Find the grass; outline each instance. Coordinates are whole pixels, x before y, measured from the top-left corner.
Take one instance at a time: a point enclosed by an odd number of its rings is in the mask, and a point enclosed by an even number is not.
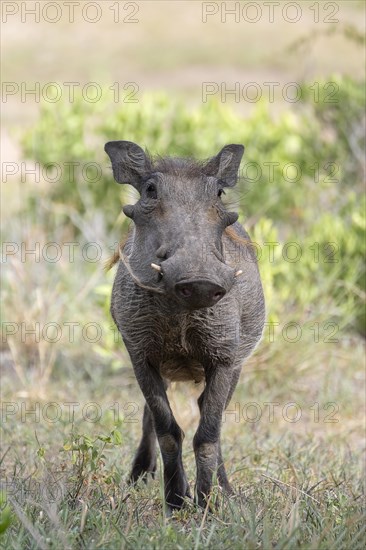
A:
[[[3,543],[6,548],[200,548],[314,548],[363,548],[365,539],[361,476],[357,453],[352,452],[346,442],[316,441],[310,436],[301,437],[285,434],[281,437],[273,438],[273,434],[258,434],[249,430],[239,438],[246,455],[241,455],[240,449],[231,448],[229,466],[236,496],[225,500],[214,490],[214,497],[220,501],[216,514],[208,514],[196,509],[191,503],[168,519],[163,516],[161,482],[154,480],[133,490],[122,481],[128,461],[127,452],[112,448],[106,450],[106,458],[94,473],[85,471],[81,451],[72,468],[66,465],[67,461],[47,459],[48,451],[39,446],[33,466],[34,470],[30,477],[24,470],[24,449],[13,471],[16,489],[11,491],[10,504],[13,511],[13,524],[3,536]],[[183,457],[188,467],[189,480],[193,481],[193,459],[190,451]],[[131,441],[122,426],[123,445],[130,447]]]
[[[10,371],[3,387],[3,440],[7,442],[1,461],[3,488],[6,489],[13,522],[1,537],[4,548],[269,548],[284,549],[363,549],[365,543],[364,483],[362,469],[363,422],[360,412],[363,403],[362,378],[363,342],[344,336],[338,344],[314,344],[308,353],[309,340],[296,345],[296,361],[287,361],[292,348],[282,341],[264,342],[247,364],[223,424],[223,452],[236,496],[225,498],[216,486],[212,499],[217,500],[218,508],[214,515],[195,508],[191,501],[171,518],[164,517],[161,464],[159,463],[157,478],[132,489],[125,482],[140,432],[143,399],[126,363],[118,371],[89,351],[82,365],[73,349],[74,360],[67,365],[59,356],[54,362],[52,377],[40,384],[32,381],[32,377],[25,373],[26,384],[22,385]],[[178,421],[185,431],[184,461],[192,488],[195,480],[194,454],[191,443],[198,417],[196,399],[200,389],[179,383],[168,391]],[[33,373],[33,381],[43,380]]]

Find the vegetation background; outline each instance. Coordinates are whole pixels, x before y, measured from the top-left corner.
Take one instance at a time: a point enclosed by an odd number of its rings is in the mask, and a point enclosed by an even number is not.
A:
[[[365,239],[365,48],[365,4],[359,1],[278,3],[271,23],[268,2],[139,1],[135,2],[78,2],[72,23],[65,2],[39,4],[39,20],[27,12],[33,2],[2,2],[2,301],[1,382],[2,400],[0,545],[5,548],[137,548],[360,549],[365,547],[364,472],[363,468],[364,434],[365,273],[363,254]],[[268,322],[260,345],[245,367],[223,424],[223,452],[236,496],[226,500],[216,488],[217,513],[203,513],[191,504],[168,519],[163,512],[161,475],[133,490],[125,481],[139,436],[143,402],[126,352],[109,315],[109,299],[114,272],[102,268],[129,227],[120,207],[136,198],[131,190],[114,183],[103,146],[109,139],[130,139],[158,154],[210,157],[227,143],[243,143],[246,147],[239,186],[225,199],[239,211],[240,218],[256,243],[267,304]],[[195,476],[192,439],[198,419],[197,386],[174,384],[168,392],[177,418],[185,433],[184,458],[191,484]],[[275,83],[273,98],[268,83]],[[236,15],[224,14],[234,7]]]

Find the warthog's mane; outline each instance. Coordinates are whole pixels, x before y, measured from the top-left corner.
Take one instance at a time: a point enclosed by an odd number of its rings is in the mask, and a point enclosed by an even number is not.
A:
[[[174,176],[183,176],[189,178],[198,178],[205,175],[204,168],[208,161],[206,160],[201,161],[191,158],[168,157],[153,156],[155,157],[150,157],[150,160],[153,172],[157,172]]]

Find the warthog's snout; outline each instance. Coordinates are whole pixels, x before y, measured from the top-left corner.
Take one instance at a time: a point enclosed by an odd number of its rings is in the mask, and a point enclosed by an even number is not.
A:
[[[229,293],[235,281],[235,269],[218,260],[214,255],[208,257],[205,263],[203,262],[198,250],[191,249],[189,255],[184,253],[184,249],[180,249],[166,260],[161,263],[161,284],[167,294],[174,298],[179,303],[181,308],[191,310],[211,307],[217,304],[225,295]]]
[[[187,307],[195,309],[199,308],[210,307],[216,304],[226,294],[226,290],[221,286],[205,279],[199,279],[195,280],[184,280],[177,283],[174,288],[176,295]]]

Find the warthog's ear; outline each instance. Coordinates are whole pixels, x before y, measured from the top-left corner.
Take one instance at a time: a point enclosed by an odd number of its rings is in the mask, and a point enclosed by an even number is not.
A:
[[[119,183],[124,183],[132,185],[140,192],[142,182],[147,178],[151,170],[151,164],[149,159],[143,150],[135,143],[127,141],[111,141],[105,144],[105,151],[109,156],[112,163],[113,173],[115,180]]]
[[[244,151],[244,146],[240,145],[232,144],[226,146],[214,157],[208,161],[203,170],[206,175],[215,177],[221,180],[228,187],[234,187],[237,181],[238,173],[240,164]]]

